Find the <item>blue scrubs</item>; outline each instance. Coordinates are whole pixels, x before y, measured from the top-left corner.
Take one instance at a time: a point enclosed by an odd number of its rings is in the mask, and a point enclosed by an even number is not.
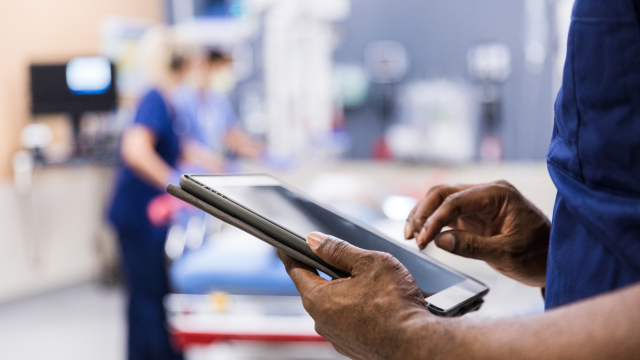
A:
[[[224,138],[226,134],[231,128],[237,124],[237,118],[232,105],[227,95],[208,90],[203,94],[196,90],[183,85],[176,93],[174,100],[177,115],[182,135],[199,142],[216,153],[223,154],[225,150],[224,145]]]
[[[546,308],[549,309],[640,282],[640,26],[633,0],[577,0],[574,6],[562,87],[555,105],[555,125],[548,155],[548,168],[558,191],[555,207],[548,261],[546,299]]]
[[[167,228],[153,226],[148,219],[146,211],[148,203],[155,197],[163,193],[140,178],[130,169],[122,163],[119,170],[115,194],[108,218],[116,228],[120,243],[123,265],[129,292],[128,325],[128,360],[157,359],[182,359],[170,345],[162,299],[169,291],[168,279],[165,265],[164,246],[167,234]],[[146,127],[154,133],[156,140],[155,150],[170,166],[175,167],[180,153],[179,140],[174,130],[175,116],[158,91],[152,90],[141,100],[134,123]]]

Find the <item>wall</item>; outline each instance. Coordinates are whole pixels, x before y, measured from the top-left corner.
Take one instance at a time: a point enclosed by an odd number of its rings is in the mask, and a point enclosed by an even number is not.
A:
[[[18,136],[21,130],[32,118],[29,112],[28,67],[32,61],[48,61],[65,60],[73,56],[98,54],[99,48],[99,24],[104,17],[111,15],[144,18],[159,21],[163,15],[163,0],[22,0],[20,1],[0,1],[0,179],[7,178],[11,175],[10,164],[11,154],[19,148]]]
[[[104,247],[103,207],[109,191],[112,171],[107,168],[68,168],[37,170],[31,192],[20,194],[12,185],[10,160],[12,155],[19,147],[19,135],[22,128],[32,120],[29,109],[28,70],[30,63],[67,60],[72,56],[98,54],[100,44],[99,24],[105,16],[124,16],[160,21],[163,16],[163,0],[28,0],[14,1],[2,0],[0,5],[0,274],[0,302],[28,294],[58,287],[95,277],[102,268],[107,251]],[[48,121],[57,133],[69,133],[69,124],[63,115],[37,119]]]
[[[110,197],[113,175],[113,170],[108,167],[79,167],[38,168],[34,173],[32,186],[25,192],[18,192],[9,181],[0,181],[0,278],[0,303],[42,292],[87,281],[107,274],[116,262],[117,250],[113,235],[104,224],[104,211]]]

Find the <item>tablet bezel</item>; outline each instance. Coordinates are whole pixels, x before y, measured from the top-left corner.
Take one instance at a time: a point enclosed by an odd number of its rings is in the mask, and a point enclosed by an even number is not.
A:
[[[269,230],[279,232],[282,243],[334,270],[336,274],[328,274],[334,277],[347,277],[349,274],[331,266],[315,255],[308,246],[304,238],[274,221],[254,211],[216,191],[213,187],[226,186],[280,186],[332,213],[343,218],[393,244],[405,248],[415,255],[421,257],[429,262],[463,278],[463,281],[426,298],[430,311],[439,316],[453,316],[466,306],[475,304],[479,307],[483,297],[490,290],[486,285],[424,254],[409,246],[390,239],[384,234],[376,229],[311,198],[295,188],[271,176],[263,174],[219,175],[203,174],[193,174],[180,177],[180,185],[184,190],[233,216],[241,215],[247,223],[254,221],[270,228]],[[216,180],[216,184],[204,184],[197,180],[196,177],[205,177]],[[260,224],[251,224],[257,228],[261,228]]]

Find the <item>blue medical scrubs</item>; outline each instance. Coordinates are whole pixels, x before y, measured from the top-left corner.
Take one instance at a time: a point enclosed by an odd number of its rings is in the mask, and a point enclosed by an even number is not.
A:
[[[546,308],[549,309],[640,282],[640,28],[633,0],[576,0],[573,11],[563,83],[555,105],[555,123],[548,155],[548,168],[558,191],[554,212],[547,272]]]
[[[109,214],[109,219],[116,228],[121,248],[122,261],[129,292],[128,325],[128,360],[182,359],[170,345],[162,299],[169,291],[168,279],[165,264],[164,248],[167,232],[167,227],[156,227],[150,223],[146,211],[148,203],[163,192],[138,177],[130,168],[123,164],[119,168],[115,194]],[[156,140],[155,150],[170,166],[175,167],[180,153],[179,140],[174,130],[175,116],[158,91],[152,90],[141,100],[134,123],[146,127],[154,133]]]
[[[174,99],[178,121],[181,129],[181,134],[199,142],[204,145],[209,149],[219,154],[224,154],[225,150],[224,145],[224,138],[227,132],[237,124],[237,117],[230,100],[226,94],[208,90],[203,93],[183,85],[175,94]]]

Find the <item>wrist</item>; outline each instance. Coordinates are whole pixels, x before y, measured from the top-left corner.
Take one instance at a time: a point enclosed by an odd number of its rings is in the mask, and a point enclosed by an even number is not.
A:
[[[456,341],[457,335],[454,329],[458,319],[451,319],[438,317],[425,310],[416,314],[403,323],[400,330],[400,346],[391,358],[396,359],[428,359],[432,360],[441,359],[448,359],[447,354],[451,353],[451,348]]]

